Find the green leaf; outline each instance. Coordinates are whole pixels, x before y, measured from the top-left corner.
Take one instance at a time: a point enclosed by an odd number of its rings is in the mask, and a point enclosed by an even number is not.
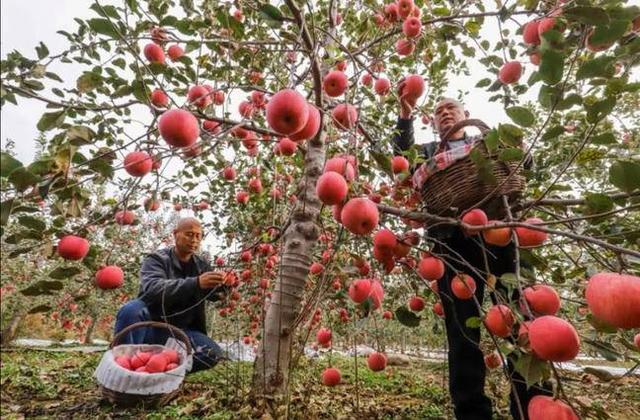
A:
[[[391,159],[387,154],[381,153],[370,149],[370,154],[378,164],[383,171],[392,176]]]
[[[584,104],[587,111],[587,122],[595,123],[604,118],[611,113],[616,104],[616,97],[608,97],[589,105]]]
[[[508,116],[517,124],[523,127],[530,127],[535,121],[535,117],[532,112],[528,109],[524,107],[517,106],[513,106],[505,110]]]
[[[29,187],[36,184],[40,181],[40,177],[33,174],[23,167],[20,167],[12,172],[8,178],[8,181],[16,187],[20,192],[25,191]]]
[[[56,281],[41,280],[34,284],[20,291],[23,295],[27,296],[31,296],[50,295],[57,291],[62,290],[64,286],[62,282]]]
[[[67,130],[67,136],[70,142],[77,145],[87,144],[91,143],[95,134],[89,127],[83,126],[73,126]]]
[[[617,58],[609,56],[601,56],[588,60],[581,65],[576,74],[576,79],[579,80],[590,78],[601,77],[611,78],[615,73],[615,68],[614,64]]]
[[[593,32],[588,38],[591,45],[601,46],[602,45],[610,45],[612,44],[623,36],[629,26],[629,20],[616,20],[607,25],[597,26]]]
[[[520,146],[522,143],[522,139],[524,134],[520,128],[511,124],[499,124],[498,128],[498,132],[500,140],[505,144],[512,146]]]
[[[613,209],[614,203],[612,199],[608,196],[604,194],[596,193],[586,193],[585,196],[585,204],[587,208],[587,214],[596,214],[606,212]]]
[[[98,87],[102,84],[102,77],[98,74],[91,72],[84,72],[83,75],[78,78],[76,84],[77,89],[82,93],[90,92],[92,90]]]
[[[553,127],[552,127],[545,132],[542,136],[543,141],[552,139],[556,138],[565,132],[565,130],[563,126],[558,125]]]
[[[518,287],[518,280],[515,274],[516,273],[503,273],[500,278],[500,282],[505,285],[513,287]]]
[[[55,279],[59,280],[71,278],[76,275],[83,271],[78,267],[70,266],[72,267],[59,267],[55,269],[49,273],[49,277]]]
[[[615,144],[616,142],[615,135],[611,132],[607,132],[594,137],[591,141],[593,144],[602,145]]]
[[[60,126],[63,122],[66,114],[66,109],[61,111],[47,113],[43,114],[39,121],[38,120],[37,126],[38,130],[43,131],[47,131],[56,127]]]
[[[259,10],[262,15],[268,20],[279,22],[283,22],[284,18],[282,14],[278,8],[270,4],[263,4]]]
[[[404,306],[400,306],[402,307],[397,308],[395,312],[395,316],[398,321],[402,324],[409,327],[415,327],[419,326],[421,318]]]
[[[546,84],[553,85],[559,83],[562,79],[564,68],[564,54],[552,49],[548,49],[541,52],[541,61],[538,72],[541,78]]]
[[[95,18],[87,21],[87,23],[91,29],[95,32],[99,34],[106,35],[115,38],[119,38],[118,34],[117,29],[109,20],[100,18]]]
[[[480,88],[488,86],[491,84],[491,79],[487,78],[485,78],[481,80],[476,84],[477,89],[478,88]]]
[[[43,304],[42,304],[34,307],[29,310],[28,313],[31,314],[41,313],[49,311],[52,309],[49,305]]]
[[[465,326],[468,328],[478,328],[481,326],[482,322],[481,318],[479,317],[470,317],[465,320]]]
[[[14,200],[15,199],[11,198],[0,203],[0,226],[5,226],[11,213],[13,206]]]
[[[499,160],[504,162],[513,161],[519,161],[523,159],[524,153],[520,148],[507,148],[500,151],[498,158]]]
[[[24,226],[39,232],[45,231],[46,227],[46,223],[39,218],[33,216],[29,216],[25,215],[18,218],[19,223]]]
[[[542,85],[539,92],[538,99],[540,104],[546,109],[550,109],[558,102],[562,99],[563,93],[558,86],[554,86]]]
[[[497,149],[499,140],[498,133],[497,129],[492,129],[485,135],[484,140],[485,144],[489,153],[493,152]]]
[[[550,371],[548,363],[537,358],[530,354],[523,354],[515,361],[515,370],[525,379],[527,387],[540,382],[544,379],[549,377]]]
[[[0,177],[5,178],[9,176],[11,172],[18,168],[23,166],[21,162],[14,158],[9,154],[5,152],[0,152]]]
[[[575,20],[588,25],[605,25],[609,23],[609,17],[605,10],[599,7],[578,6],[563,10],[563,16],[567,17],[568,19]]]
[[[636,161],[627,161],[619,160],[612,164],[609,170],[609,181],[619,189],[626,192],[631,192],[639,188],[640,188],[640,162]]]
[[[42,42],[40,42],[38,46],[35,47],[37,55],[40,60],[48,56],[49,55],[49,51],[45,44]]]

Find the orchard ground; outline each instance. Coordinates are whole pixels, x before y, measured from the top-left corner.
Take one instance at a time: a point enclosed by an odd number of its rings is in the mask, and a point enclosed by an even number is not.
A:
[[[254,406],[248,396],[252,364],[245,362],[224,362],[214,369],[188,376],[179,396],[168,405],[157,410],[121,409],[102,401],[92,375],[101,357],[101,353],[54,352],[30,350],[2,351],[1,360],[1,414],[2,419],[37,418],[127,418],[142,416],[152,419],[167,418],[193,418],[222,419],[255,418]],[[289,404],[289,418],[437,419],[452,418],[446,386],[446,363],[414,361],[404,366],[390,366],[383,372],[375,373],[366,368],[366,358],[358,357],[358,386],[356,391],[354,358],[332,357],[333,364],[342,371],[342,384],[332,388],[321,385],[317,379],[327,364],[327,358],[311,359],[303,357],[296,371]],[[590,374],[562,372],[565,386],[575,396],[575,402],[601,408],[602,418],[621,419],[637,419],[640,414],[640,378],[631,376],[605,382]],[[487,391],[496,404],[494,418],[508,419],[508,385],[500,369],[488,373]]]

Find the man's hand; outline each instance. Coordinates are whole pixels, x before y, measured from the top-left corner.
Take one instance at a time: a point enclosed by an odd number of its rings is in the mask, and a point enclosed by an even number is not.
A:
[[[224,273],[209,271],[211,272],[206,272],[202,274],[198,277],[198,283],[201,289],[210,289],[220,285],[224,284]]]
[[[400,99],[400,118],[405,119],[411,119],[411,114],[416,105],[417,98],[411,97],[407,95],[403,96],[403,92],[405,84],[405,80],[403,77],[398,84],[397,90],[397,94]]]

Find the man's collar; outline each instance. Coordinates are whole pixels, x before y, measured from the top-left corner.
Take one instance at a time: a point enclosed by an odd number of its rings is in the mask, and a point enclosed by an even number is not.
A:
[[[175,246],[173,246],[172,248],[171,246],[169,253],[172,264],[178,269],[182,269],[181,261],[178,257],[176,252],[175,251]],[[195,262],[196,259],[196,255],[192,253],[192,258],[193,258]]]

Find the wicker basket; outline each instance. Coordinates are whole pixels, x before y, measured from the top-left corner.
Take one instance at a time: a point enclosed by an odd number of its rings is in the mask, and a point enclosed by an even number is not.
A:
[[[139,395],[141,394],[132,394],[115,391],[100,384],[99,387],[103,398],[115,405],[122,407],[129,407],[140,406],[152,408],[161,406],[167,403],[177,396],[180,391],[182,383],[178,388],[171,392],[159,394]],[[189,338],[182,330],[170,324],[152,321],[146,321],[133,324],[125,328],[115,335],[108,348],[112,350],[127,333],[135,329],[145,327],[156,327],[169,329],[174,336],[185,344],[187,354],[191,354],[192,350]]]
[[[502,219],[505,215],[505,209],[500,197],[506,195],[510,202],[517,201],[525,187],[525,179],[522,173],[522,165],[516,170],[519,162],[503,162],[498,160],[496,154],[489,154],[484,141],[479,141],[474,148],[480,150],[486,158],[492,161],[492,171],[497,183],[488,183],[482,180],[474,162],[469,155],[459,158],[447,167],[432,173],[422,185],[422,200],[425,208],[429,213],[443,216],[458,216],[482,202],[481,208],[492,219]],[[489,131],[489,127],[480,120],[468,119],[457,123],[445,134],[444,139],[466,126],[475,126],[480,130],[483,136]]]

